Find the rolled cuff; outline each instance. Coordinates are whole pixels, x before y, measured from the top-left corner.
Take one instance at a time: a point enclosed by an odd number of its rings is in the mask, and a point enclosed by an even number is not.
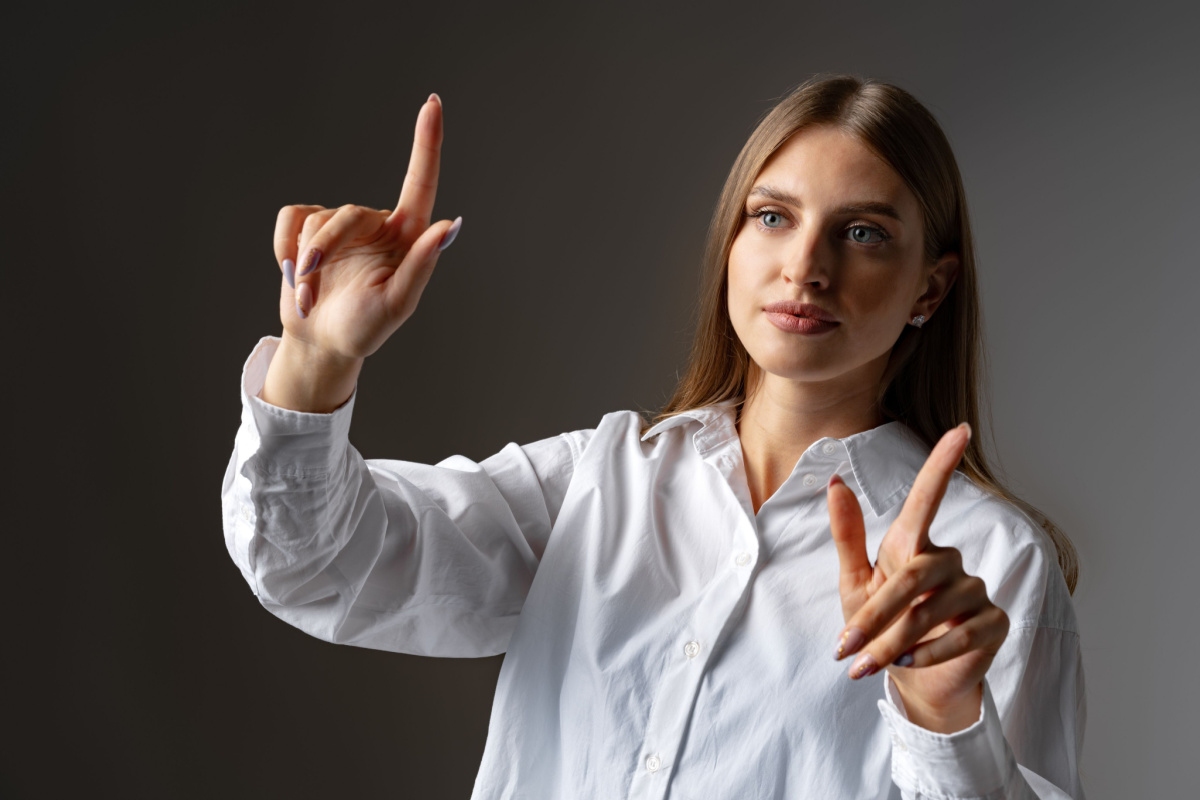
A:
[[[888,675],[885,681],[886,700],[879,700],[878,706],[892,736],[892,779],[906,796],[941,798],[1002,798],[1017,771],[1016,760],[1005,738],[989,686],[985,678],[979,719],[966,729],[950,734],[937,733],[923,728],[910,721]]]
[[[243,430],[251,441],[238,443],[246,448],[243,452],[253,455],[254,469],[276,475],[315,476],[329,474],[343,458],[357,393],[357,383],[347,401],[330,413],[310,413],[281,408],[259,398],[270,363],[281,341],[280,337],[264,336],[255,347],[243,366],[241,388]]]

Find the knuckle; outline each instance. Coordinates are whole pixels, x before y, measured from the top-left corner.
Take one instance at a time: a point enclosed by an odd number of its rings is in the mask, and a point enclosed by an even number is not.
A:
[[[983,579],[977,576],[968,576],[967,581],[967,590],[972,597],[976,599],[984,602],[988,601],[987,585]]]
[[[898,520],[895,524],[896,533],[898,533],[902,538],[909,539],[916,538],[919,533],[918,529],[907,521],[902,521]]]
[[[325,218],[321,213],[314,213],[305,218],[302,228],[302,232],[305,237],[309,237],[318,230],[323,225]]]
[[[912,629],[922,631],[929,629],[932,625],[932,614],[927,604],[922,603],[910,610],[911,626]]]
[[[912,488],[909,493],[909,497],[915,505],[924,506],[930,504],[933,499],[933,493],[923,486],[917,485]]]
[[[928,565],[919,561],[914,561],[896,575],[899,588],[907,595],[913,594],[920,590],[926,581],[929,573]]]
[[[420,139],[414,140],[414,147],[428,157],[433,157],[440,156],[440,148],[438,145],[429,143]]]
[[[978,635],[976,631],[973,627],[966,625],[962,625],[954,629],[955,634],[954,639],[958,649],[965,651],[974,650],[978,642]]]
[[[411,170],[406,173],[405,183],[414,186],[427,190],[436,189],[437,185],[436,181],[430,179],[424,174],[418,171]]]

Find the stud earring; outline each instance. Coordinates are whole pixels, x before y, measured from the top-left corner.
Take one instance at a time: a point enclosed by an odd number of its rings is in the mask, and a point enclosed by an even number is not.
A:
[[[913,317],[911,322],[915,327],[920,328],[926,320],[926,317],[922,315],[917,315]]]

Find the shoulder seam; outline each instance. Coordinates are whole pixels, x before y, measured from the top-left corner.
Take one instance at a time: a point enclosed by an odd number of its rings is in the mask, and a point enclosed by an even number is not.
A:
[[[573,437],[570,433],[565,432],[560,434],[567,442],[572,458],[572,465],[573,469],[576,468],[581,457],[581,453],[578,446]]]

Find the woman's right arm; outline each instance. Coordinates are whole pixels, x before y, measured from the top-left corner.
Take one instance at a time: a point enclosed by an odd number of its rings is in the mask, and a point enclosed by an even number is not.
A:
[[[458,455],[434,465],[388,460],[364,460],[347,439],[356,394],[330,413],[307,413],[270,405],[257,396],[282,340],[264,336],[245,363],[242,379],[242,419],[221,492],[227,549],[262,606],[284,621],[325,641],[429,656],[482,657],[505,651],[589,430],[573,432],[523,446],[512,444],[479,463]]]
[[[347,205],[333,210],[313,205],[285,205],[276,219],[274,250],[282,275],[279,307],[283,337],[265,337],[245,364],[242,388],[242,420],[223,484],[224,525],[228,550],[261,603],[278,617],[326,641],[435,656],[485,656],[505,651],[587,431],[564,435],[523,447],[512,444],[480,464],[458,456],[432,466],[400,461],[365,461],[347,440],[356,383],[362,364],[412,313],[441,253],[456,237],[461,220],[430,222],[439,173],[443,126],[441,98],[431,94],[418,115],[409,167],[394,211]]]

